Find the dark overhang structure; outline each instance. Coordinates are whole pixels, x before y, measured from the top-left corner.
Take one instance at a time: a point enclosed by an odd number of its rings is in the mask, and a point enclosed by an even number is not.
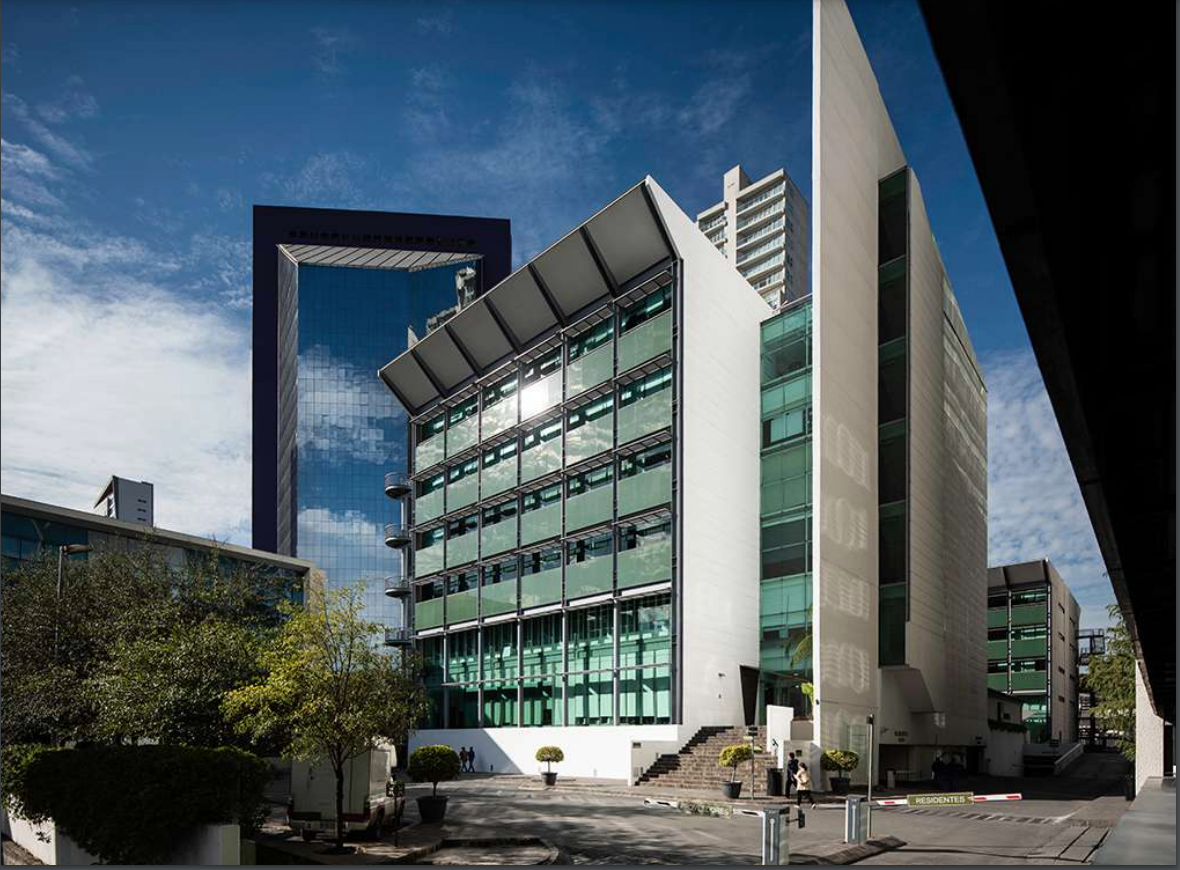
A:
[[[1175,507],[1175,209],[1176,5],[1151,2],[1107,9],[1102,13],[1058,3],[918,0],[962,128],[1041,371],[1085,501],[1120,609],[1135,639],[1154,709],[1168,721],[1174,721],[1176,640]]]

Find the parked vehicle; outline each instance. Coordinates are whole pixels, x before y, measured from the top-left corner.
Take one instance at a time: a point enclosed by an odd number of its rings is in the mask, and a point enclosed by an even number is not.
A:
[[[354,758],[345,769],[343,813],[346,833],[362,832],[380,836],[400,819],[405,799],[396,793],[391,773],[395,762],[395,752],[390,746],[366,751]],[[313,764],[294,760],[291,772],[291,794],[288,800],[287,823],[292,830],[299,832],[305,841],[313,840],[321,831],[332,836],[336,831],[335,776],[329,762]]]

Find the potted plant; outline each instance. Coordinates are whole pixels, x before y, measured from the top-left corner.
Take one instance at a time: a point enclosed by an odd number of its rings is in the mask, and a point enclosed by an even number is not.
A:
[[[542,774],[545,786],[552,786],[556,784],[557,773],[551,770],[551,764],[564,761],[564,754],[562,748],[555,746],[542,746],[536,752],[535,757],[538,762],[542,762],[547,765],[547,769]]]
[[[754,753],[750,744],[743,743],[729,745],[723,748],[719,756],[718,763],[720,767],[731,767],[731,777],[729,781],[722,783],[722,790],[725,797],[729,799],[739,799],[743,782],[736,780],[737,769],[741,764],[748,761],[752,763]]]
[[[839,775],[851,771],[859,765],[859,756],[856,752],[848,750],[825,750],[821,758],[821,768],[829,773],[829,781],[832,793],[839,795],[847,795],[849,790],[849,780],[847,776]]]
[[[437,795],[437,783],[454,779],[459,772],[460,764],[459,755],[448,745],[429,745],[418,748],[411,756],[407,773],[414,782],[430,782],[433,787],[431,796],[418,797],[417,801],[422,822],[426,823],[441,822],[445,816],[448,797]]]

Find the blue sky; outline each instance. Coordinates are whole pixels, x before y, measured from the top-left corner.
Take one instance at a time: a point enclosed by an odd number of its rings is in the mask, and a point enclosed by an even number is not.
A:
[[[753,178],[783,166],[810,196],[810,3],[193,3],[8,1],[2,8],[3,233],[2,456],[3,491],[80,507],[111,472],[155,481],[161,525],[249,542],[249,251],[251,203],[264,203],[476,214],[511,218],[517,264],[536,253],[648,173],[691,214],[719,200],[721,174],[739,161]],[[1100,624],[1111,594],[968,157],[915,2],[850,2],[906,154],[920,178],[930,218],[989,383],[992,561],[1052,557],[1085,607],[1084,624]]]

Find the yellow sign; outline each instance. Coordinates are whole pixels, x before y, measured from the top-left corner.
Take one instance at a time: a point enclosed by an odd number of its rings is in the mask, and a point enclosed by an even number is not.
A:
[[[952,793],[916,794],[907,796],[907,805],[913,807],[950,806],[972,805],[974,801],[974,792],[958,792]]]

